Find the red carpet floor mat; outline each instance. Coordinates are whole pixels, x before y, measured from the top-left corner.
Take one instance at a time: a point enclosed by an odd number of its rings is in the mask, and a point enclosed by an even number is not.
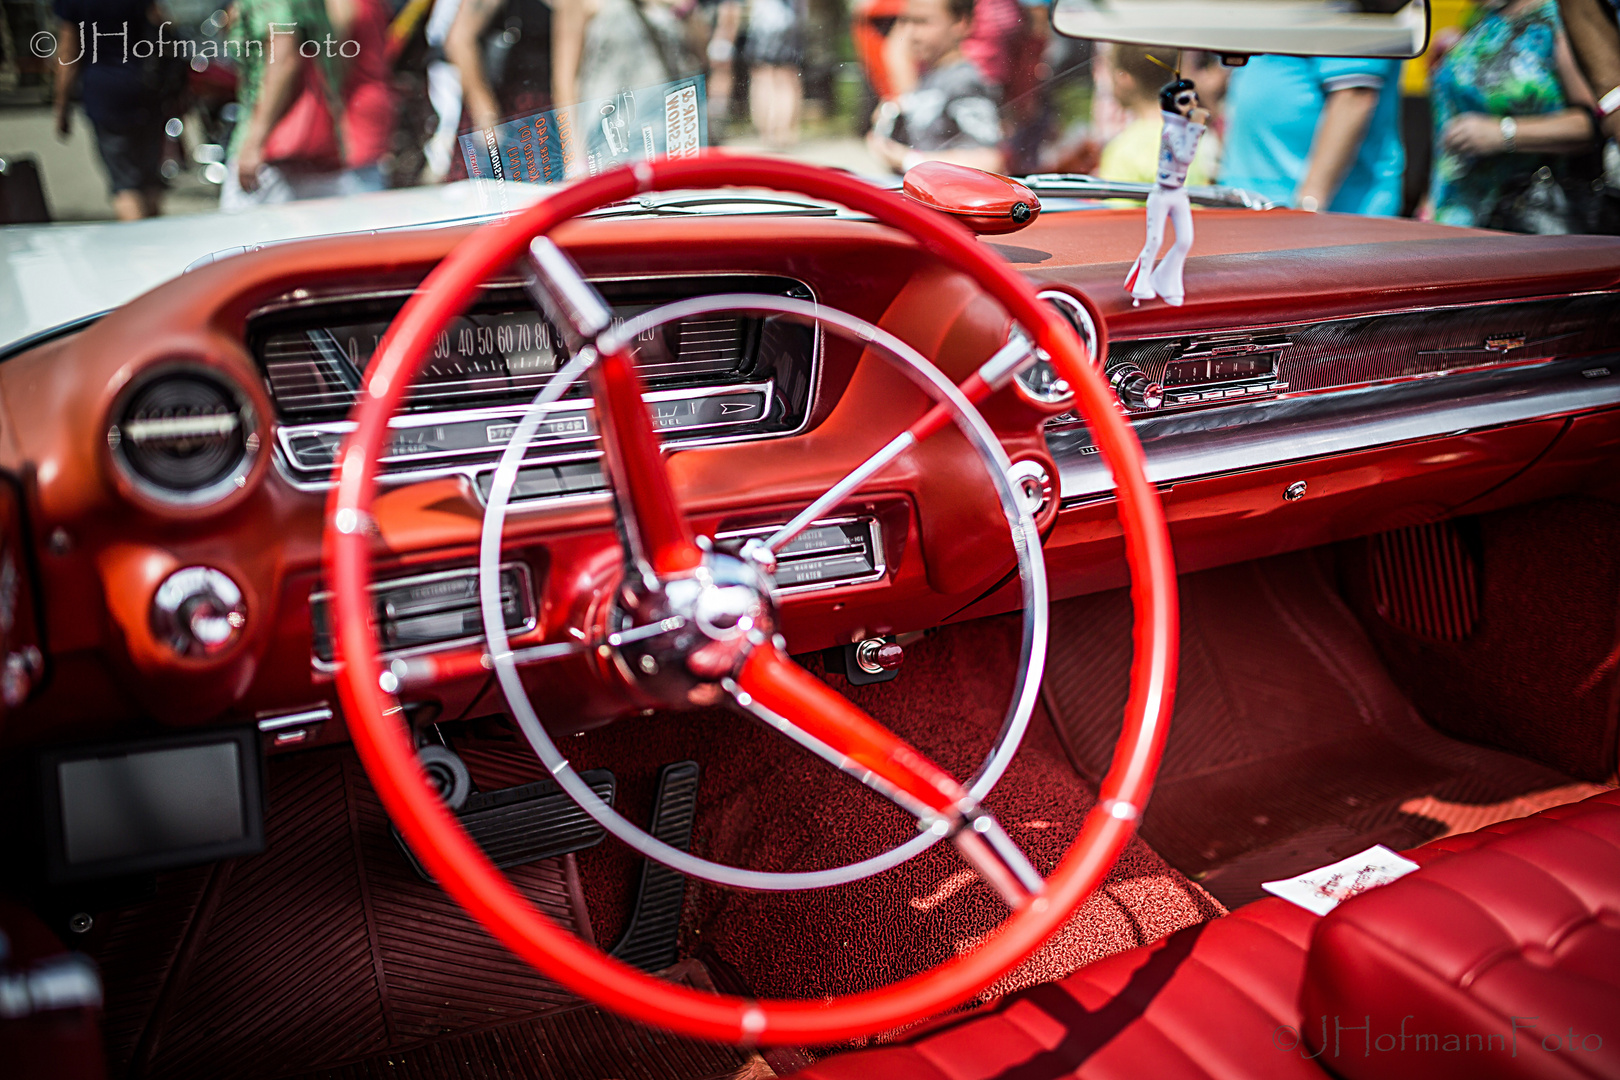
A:
[[[103,914],[81,944],[102,966],[106,992],[105,1032],[113,1077],[435,1076],[460,1078],[609,1076],[655,1080],[698,1080],[729,1075],[745,1056],[728,1048],[701,1046],[635,1027],[583,1004],[505,950],[439,889],[412,873],[392,839],[380,803],[351,752],[318,751],[272,758],[268,767],[267,851],[259,856],[161,876],[157,896],[130,909]],[[582,924],[573,864],[564,856],[509,870],[518,889],[552,918],[577,930]]]
[[[1318,554],[1300,553],[1181,577],[1181,664],[1176,706],[1164,763],[1140,833],[1150,846],[1230,907],[1262,896],[1259,884],[1336,860],[1380,842],[1401,850],[1485,817],[1497,820],[1590,793],[1567,776],[1521,758],[1449,738],[1426,724],[1389,676],[1356,619],[1341,601]],[[1092,778],[1105,772],[1122,719],[1131,644],[1131,612],[1125,591],[1066,600],[1053,606],[1052,646],[1044,697],[1077,767]]]
[[[632,718],[561,744],[577,768],[611,768],[619,780],[620,807],[631,821],[647,822],[659,767],[671,761],[696,760],[702,768],[692,850],[717,860],[764,870],[820,869],[868,857],[915,834],[915,824],[892,804],[766,727],[728,711],[708,710]],[[904,978],[972,946],[1004,920],[1008,909],[946,843],[900,867],[849,885],[798,893],[747,893],[690,883],[681,955],[711,950],[758,995],[805,998],[858,992]],[[1016,668],[1019,623],[999,617],[947,627],[909,645],[896,680],[854,687],[840,674],[826,674],[828,683],[957,776],[967,777],[980,765],[1002,723]],[[1057,936],[999,989],[1057,978],[1091,961],[1219,915],[1221,907],[1141,842],[1132,842],[1104,885]],[[1095,789],[1075,772],[1042,709],[1038,708],[1023,747],[987,803],[1041,872],[1051,871],[1094,803]],[[598,941],[612,943],[634,894],[636,860],[611,838],[577,856]],[[524,746],[502,755],[467,750],[474,777],[515,784],[539,768]]]

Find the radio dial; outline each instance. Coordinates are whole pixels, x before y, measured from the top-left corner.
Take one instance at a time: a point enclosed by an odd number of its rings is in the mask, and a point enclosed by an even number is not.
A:
[[[1159,408],[1163,402],[1163,390],[1160,384],[1152,380],[1134,364],[1127,363],[1115,368],[1109,373],[1109,381],[1121,402],[1129,410],[1150,410]]]

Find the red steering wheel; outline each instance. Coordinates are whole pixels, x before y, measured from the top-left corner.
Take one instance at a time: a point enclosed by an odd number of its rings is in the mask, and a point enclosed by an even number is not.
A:
[[[476,231],[437,266],[396,318],[377,352],[337,467],[326,532],[340,661],[339,690],[356,749],[390,815],[429,871],[460,904],[518,955],[581,996],[633,1019],[699,1038],[743,1044],[825,1044],[873,1034],[937,1014],[975,995],[1018,965],[1066,920],[1106,875],[1135,827],[1148,796],[1168,729],[1176,672],[1177,608],[1174,566],[1161,505],[1144,472],[1143,452],[1072,326],[1038,299],[1031,285],[957,223],[850,176],[781,160],[714,156],[638,164],[568,186],[517,215]],[[1020,855],[1007,858],[999,827],[973,804],[957,781],[789,660],[763,609],[733,604],[749,568],[732,559],[739,578],[710,593],[721,598],[696,620],[726,615],[726,631],[685,658],[694,673],[727,685],[740,703],[784,718],[804,739],[855,765],[923,823],[955,839],[964,856],[1007,898],[1015,913],[978,948],[891,986],[829,1001],[758,1001],[713,994],[659,980],[600,953],[535,910],[476,847],[427,781],[392,691],[398,678],[380,666],[370,609],[370,507],[389,424],[438,334],[468,305],[482,281],[526,255],[546,312],[589,368],[630,566],[655,592],[661,584],[706,574],[708,553],[677,509],[633,364],[607,331],[606,307],[558,248],[530,242],[581,213],[649,191],[736,185],[794,192],[845,206],[908,234],[925,249],[975,279],[1043,349],[1069,384],[1114,477],[1133,584],[1135,650],[1123,731],[1097,804],[1051,877],[1030,881]],[[998,384],[981,370],[957,387],[968,401],[981,401]],[[909,430],[919,439],[949,420],[938,408]]]

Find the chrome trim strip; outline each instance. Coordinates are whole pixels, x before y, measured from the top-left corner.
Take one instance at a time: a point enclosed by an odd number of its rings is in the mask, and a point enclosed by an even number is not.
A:
[[[334,713],[330,707],[321,706],[297,712],[260,717],[257,721],[257,728],[262,733],[270,733],[286,729],[324,723],[333,719]]]
[[[1612,289],[1592,289],[1586,291],[1439,304],[1371,310],[1333,317],[1262,323],[1145,335],[1110,343],[1110,350],[1141,342],[1204,338],[1230,335],[1252,335],[1269,331],[1332,324],[1372,318],[1474,309],[1512,305],[1526,305],[1593,296],[1613,295],[1620,303],[1620,293]]]
[[[405,430],[487,420],[516,420],[525,415],[526,406],[499,406],[443,412],[398,415],[390,419],[389,429]],[[773,378],[762,382],[654,391],[643,394],[648,403],[696,400],[730,394],[759,393],[765,396],[767,414],[774,392],[774,382]],[[323,423],[278,427],[276,431],[278,448],[288,460],[290,467],[307,475],[316,471],[292,465],[291,439],[302,435],[319,434],[347,435],[355,429],[353,421],[334,421]],[[385,456],[379,459],[381,464],[441,460],[501,453],[505,443],[492,443],[486,446],[418,454]],[[593,435],[546,437],[530,442],[532,447],[596,442],[600,436]],[[594,412],[594,401],[588,397],[558,403],[553,412]],[[675,430],[696,431],[759,422],[755,420],[717,421]],[[549,458],[525,458],[525,464],[556,463]],[[331,465],[318,470],[319,475],[330,473]],[[672,437],[670,441],[686,444],[691,441]]]
[[[362,292],[345,292],[342,285],[296,289],[271,298],[250,312],[245,321],[251,322],[263,316],[317,306],[331,306],[387,299],[406,300],[420,288],[420,282],[412,285],[384,286]],[[789,282],[802,288],[816,300],[814,291],[808,283],[790,275],[748,270],[704,270],[674,275],[663,274],[590,276],[585,280],[594,286],[607,284],[676,281],[718,277],[772,279]],[[521,275],[504,274],[479,284],[482,292],[520,292],[524,285]]]
[[[537,605],[531,572],[526,562],[510,561],[501,564],[498,571],[517,570],[521,579],[519,595],[526,617],[522,625],[509,631],[512,636],[519,636],[531,632],[538,626]],[[386,589],[460,577],[470,578],[477,582],[479,569],[473,566],[375,581],[368,588],[368,593],[374,594]],[[484,640],[482,634],[475,633],[457,638],[402,649],[378,651],[380,659],[403,659],[448,651]],[[312,652],[311,665],[316,672],[332,673],[338,670],[338,664],[322,660]],[[333,595],[329,589],[310,594],[310,604],[312,609],[317,601],[329,601]],[[472,599],[476,605],[479,596],[474,592]]]
[[[1260,401],[1238,401],[1214,409],[1131,417],[1132,425],[1145,449],[1147,479],[1160,486],[1216,475],[1244,472],[1305,460],[1585,412],[1620,405],[1620,376],[1584,377],[1582,371],[1609,366],[1620,371],[1620,353],[1474,371],[1338,391],[1286,396]],[[1062,507],[1111,497],[1115,485],[1083,426],[1048,432],[1048,443],[1058,467]]]
[[[1106,180],[1086,174],[1070,173],[1039,173],[1017,178],[1034,193],[1047,198],[1124,199],[1145,200],[1156,186],[1150,183]],[[1186,185],[1184,189],[1193,205],[1258,210],[1276,209],[1276,205],[1259,194],[1246,189],[1217,185]]]

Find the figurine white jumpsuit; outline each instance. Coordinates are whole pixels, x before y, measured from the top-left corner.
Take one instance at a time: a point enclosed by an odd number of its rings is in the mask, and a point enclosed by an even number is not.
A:
[[[1188,197],[1184,186],[1188,170],[1206,125],[1191,122],[1179,113],[1163,111],[1163,127],[1156,183],[1147,200],[1147,233],[1145,246],[1127,276],[1125,287],[1137,301],[1161,297],[1168,304],[1179,307],[1184,301],[1183,269],[1186,256],[1193,242],[1193,230]],[[1169,215],[1175,232],[1174,244],[1156,269],[1154,263],[1163,241],[1165,221]]]

